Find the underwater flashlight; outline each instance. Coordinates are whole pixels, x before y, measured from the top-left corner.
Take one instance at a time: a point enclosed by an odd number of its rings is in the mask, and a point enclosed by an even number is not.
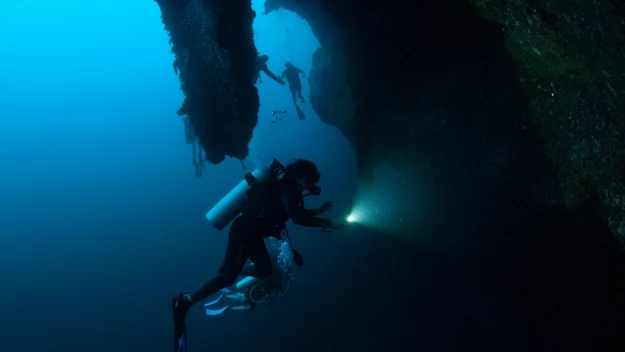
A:
[[[354,215],[350,214],[350,215],[346,217],[346,221],[352,223],[350,222],[354,222],[356,219],[356,217]]]

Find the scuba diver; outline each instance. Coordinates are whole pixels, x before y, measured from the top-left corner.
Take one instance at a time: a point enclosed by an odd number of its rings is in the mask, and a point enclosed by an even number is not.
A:
[[[227,248],[223,262],[216,275],[191,293],[181,293],[172,299],[172,310],[175,328],[174,352],[186,352],[186,329],[185,320],[187,312],[195,303],[199,302],[233,284],[239,275],[248,276],[260,281],[271,277],[273,272],[271,259],[263,238],[270,237],[281,239],[283,231],[293,254],[293,261],[299,266],[303,265],[303,256],[292,247],[285,223],[290,219],[297,225],[320,228],[324,231],[343,228],[347,222],[343,219],[331,220],[317,216],[331,209],[332,202],[324,202],[319,209],[304,209],[304,197],[310,195],[320,195],[322,189],[317,185],[321,176],[315,164],[307,160],[299,159],[285,167],[275,159],[269,168],[259,168],[245,175],[244,179],[205,215],[213,227],[220,231],[232,221],[229,231]],[[253,264],[254,270],[242,271],[248,257]]]
[[[182,119],[184,124],[184,131],[185,135],[186,143],[192,145],[192,162],[194,166],[195,170],[195,177],[200,179],[202,172],[202,168],[204,164],[204,159],[202,155],[202,148],[199,144],[197,137],[195,135],[193,127],[190,122],[189,117],[185,115]]]
[[[287,61],[285,64],[286,69],[282,72],[280,79],[284,79],[286,77],[287,82],[288,82],[294,104],[297,106],[296,95],[301,99],[301,103],[307,103],[302,95],[301,90],[302,86],[299,74],[301,74],[306,77],[305,73],[300,69],[294,66],[291,62]]]
[[[256,60],[256,64],[258,72],[257,80],[261,83],[262,83],[262,79],[260,75],[260,71],[262,71],[269,77],[281,85],[285,85],[286,84],[283,79],[279,78],[268,69],[267,64],[269,57],[268,55],[259,55]]]

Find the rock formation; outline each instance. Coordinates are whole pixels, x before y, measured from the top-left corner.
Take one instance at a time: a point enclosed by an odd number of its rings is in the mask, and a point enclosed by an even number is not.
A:
[[[571,208],[579,206],[596,193],[601,213],[618,240],[625,244],[624,95],[625,91],[625,4],[615,1],[530,0],[365,1],[351,0],[266,0],[265,14],[282,8],[295,12],[309,23],[321,46],[315,53],[309,78],[312,106],[324,122],[338,127],[356,150],[361,184],[371,183],[372,171],[380,163],[417,165],[464,174],[461,182],[489,187],[518,188],[541,199],[544,204],[560,204]],[[162,11],[162,19],[169,34],[185,100],[178,114],[188,114],[209,162],[220,163],[226,155],[244,160],[256,121],[259,102],[254,82],[257,76],[252,28],[254,13],[249,0],[156,0]]]

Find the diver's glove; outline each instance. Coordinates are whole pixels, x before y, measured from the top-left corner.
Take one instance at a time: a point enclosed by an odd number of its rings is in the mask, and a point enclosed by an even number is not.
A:
[[[325,201],[317,210],[317,215],[322,214],[332,209],[333,204],[329,201]]]
[[[339,218],[331,220],[331,224],[330,224],[329,228],[333,230],[339,230],[344,228],[347,222],[344,218]]]
[[[320,230],[323,232],[333,232],[330,230],[339,230],[344,228],[347,221],[342,218],[338,218],[336,219],[329,220],[325,219],[324,221],[324,225],[322,229]]]

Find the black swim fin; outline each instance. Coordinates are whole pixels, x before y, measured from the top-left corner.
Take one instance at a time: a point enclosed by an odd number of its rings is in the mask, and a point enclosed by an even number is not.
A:
[[[176,329],[174,343],[174,352],[187,352],[187,341],[186,328],[183,323],[183,325],[181,331],[177,326]]]
[[[297,114],[299,119],[302,120],[304,120],[306,117],[303,112],[299,107],[299,106],[296,105]]]
[[[190,304],[184,299],[184,294],[180,294],[172,299],[172,310],[174,322],[174,352],[187,352],[187,341],[186,326],[185,322],[186,314],[190,306]]]

